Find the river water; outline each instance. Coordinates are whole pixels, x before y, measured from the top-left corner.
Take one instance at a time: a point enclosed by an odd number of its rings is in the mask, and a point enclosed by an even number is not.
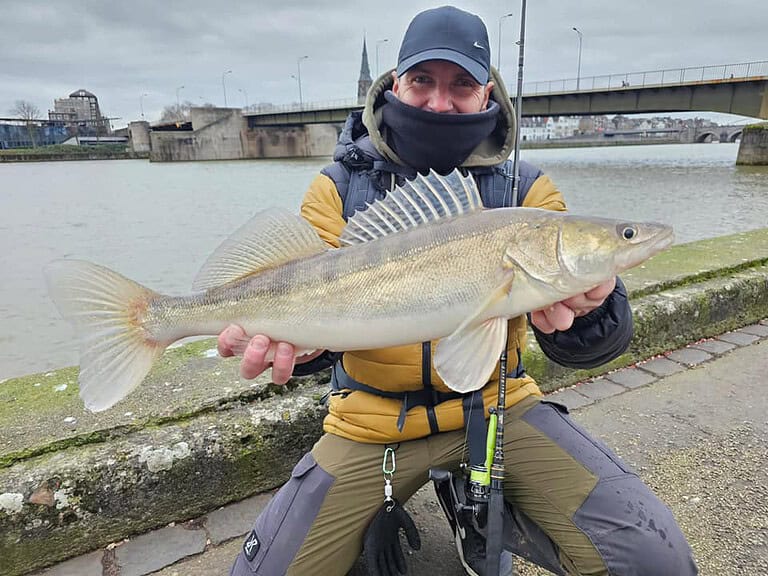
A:
[[[139,160],[0,164],[0,380],[78,363],[71,331],[49,300],[42,271],[47,262],[60,258],[88,259],[112,268],[162,293],[186,294],[197,271],[212,250],[255,211],[268,206],[282,206],[296,211],[309,180],[329,159],[310,159],[158,164]],[[664,222],[674,225],[678,243],[763,227],[768,220],[768,167],[735,167],[738,144],[693,144],[591,148],[522,150],[522,158],[543,168],[560,187],[573,213]]]

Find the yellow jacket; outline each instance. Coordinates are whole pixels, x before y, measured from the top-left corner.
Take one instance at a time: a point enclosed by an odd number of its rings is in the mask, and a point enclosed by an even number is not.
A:
[[[402,400],[383,397],[360,390],[350,390],[330,395],[329,413],[324,422],[324,431],[354,440],[371,443],[391,443],[423,437],[431,433],[426,406],[415,406],[408,411],[402,431],[397,424],[402,407]],[[423,389],[422,360],[422,342],[410,345],[382,349],[345,352],[342,359],[343,367],[349,376],[362,384],[387,392],[405,392]],[[314,226],[323,240],[335,247],[339,247],[339,237],[345,225],[342,201],[333,179],[321,173],[312,182],[302,202],[301,215]],[[495,134],[481,143],[462,164],[463,168],[496,167],[508,158],[514,147],[515,114],[501,77],[492,69],[493,91],[491,96],[500,106]],[[383,93],[391,87],[392,80],[388,73],[377,79],[368,93],[362,119],[368,134],[361,143],[369,152],[395,165],[406,165],[390,147],[380,130]],[[546,175],[539,175],[528,189],[521,206],[565,211],[565,204],[560,193]],[[442,402],[433,408],[439,432],[460,429],[465,425],[461,398]],[[508,373],[514,373],[517,363],[517,350],[525,349],[526,319],[520,316],[509,321]],[[540,390],[530,377],[507,378],[506,408],[532,394],[541,395]],[[494,377],[482,390],[485,410],[497,403],[498,366]],[[432,367],[430,376],[433,389],[439,392],[450,392]],[[339,159],[344,151],[341,138],[335,159]],[[431,342],[433,353],[436,342]]]
[[[403,430],[398,431],[397,422],[402,406],[401,401],[357,390],[330,396],[329,415],[324,420],[324,430],[352,440],[371,443],[391,443],[423,437],[431,434],[425,406],[417,406],[408,411]],[[343,367],[353,379],[383,391],[400,392],[422,389],[422,344],[415,344],[383,349],[346,352],[343,356]],[[332,179],[322,174],[314,179],[302,202],[301,213],[316,229],[321,237],[332,246],[339,247],[338,239],[346,223],[342,217],[342,203]],[[561,194],[547,176],[540,176],[528,191],[522,206],[559,210],[566,209]],[[440,432],[463,428],[464,418],[461,398],[437,404],[434,409]],[[517,362],[516,349],[525,349],[526,321],[524,315],[510,320],[509,325],[508,371],[513,372]],[[541,395],[540,390],[530,376],[507,380],[506,408],[532,394]],[[498,377],[494,377],[483,389],[484,410],[496,405]],[[435,391],[450,392],[433,368],[431,379]]]

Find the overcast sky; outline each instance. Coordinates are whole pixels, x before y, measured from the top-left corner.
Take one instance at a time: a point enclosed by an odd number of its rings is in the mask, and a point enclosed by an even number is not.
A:
[[[146,119],[157,120],[163,107],[175,103],[177,87],[181,102],[224,104],[222,75],[226,70],[225,85],[229,106],[261,102],[280,104],[298,101],[297,57],[310,56],[300,64],[304,102],[354,98],[360,69],[362,42],[366,33],[371,70],[375,75],[377,43],[380,70],[394,66],[400,41],[410,19],[421,10],[442,4],[419,0],[356,1],[298,0],[168,0],[0,0],[0,116],[9,116],[16,100],[30,100],[45,116],[55,100],[84,87],[98,97],[103,114],[120,118],[112,123],[117,128],[139,118],[142,99]],[[581,78],[594,75],[768,60],[768,0],[531,0],[528,4],[525,62],[525,81],[575,78],[577,70],[578,40],[574,25],[583,33]],[[495,65],[501,15],[513,12],[515,17],[502,19],[501,69],[512,91],[516,78],[520,1],[468,0],[454,4],[481,16],[488,27]]]

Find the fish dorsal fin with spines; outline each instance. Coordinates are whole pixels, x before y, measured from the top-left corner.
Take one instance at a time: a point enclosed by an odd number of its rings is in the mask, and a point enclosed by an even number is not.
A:
[[[415,178],[389,192],[386,197],[371,204],[364,210],[356,213],[348,222],[340,238],[341,245],[360,244],[430,222],[474,212],[483,208],[479,191],[472,175],[463,176],[457,168],[444,177],[431,170],[427,176],[419,174]]]
[[[308,222],[299,216],[280,208],[270,208],[257,214],[222,243],[209,257],[193,282],[193,289],[202,291],[231,282],[265,269],[274,267],[289,261],[321,253],[328,249],[327,245]]]

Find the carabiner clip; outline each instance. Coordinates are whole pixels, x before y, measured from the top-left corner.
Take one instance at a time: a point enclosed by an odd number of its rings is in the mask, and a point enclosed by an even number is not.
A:
[[[395,451],[393,448],[387,447],[384,453],[382,468],[385,477],[392,477],[396,469]]]

